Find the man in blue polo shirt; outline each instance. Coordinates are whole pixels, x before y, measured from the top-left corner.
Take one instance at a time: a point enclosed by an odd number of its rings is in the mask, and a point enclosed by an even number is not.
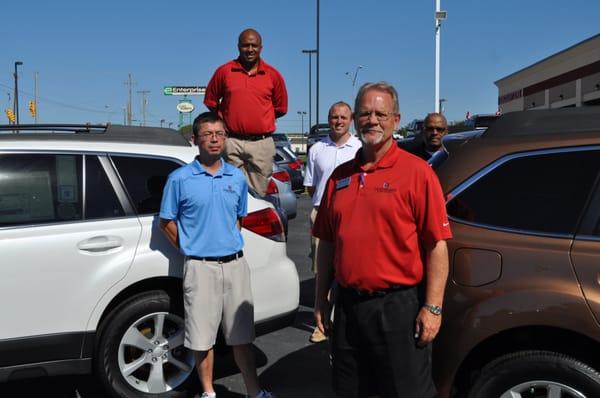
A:
[[[243,376],[249,397],[268,398],[273,395],[260,389],[251,343],[254,339],[254,316],[249,267],[243,256],[243,239],[241,233],[241,218],[247,214],[248,185],[242,172],[224,161],[221,156],[225,147],[226,133],[223,121],[214,113],[207,112],[198,116],[193,123],[193,139],[199,150],[199,154],[193,162],[176,170],[170,174],[164,190],[160,214],[160,227],[168,239],[185,256],[183,285],[185,316],[185,347],[194,351],[198,374],[204,391],[201,397],[216,397],[212,381],[214,357],[213,349],[220,324],[227,344],[232,346],[235,360]]]

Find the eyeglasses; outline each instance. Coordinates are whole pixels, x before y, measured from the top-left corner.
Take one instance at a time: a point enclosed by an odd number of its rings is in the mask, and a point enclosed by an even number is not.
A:
[[[386,121],[391,117],[396,115],[396,113],[390,112],[390,113],[375,111],[362,111],[357,114],[358,119],[362,120],[366,120],[370,118],[373,113],[379,122]]]
[[[225,138],[228,134],[224,131],[204,131],[206,132],[201,132],[198,134],[201,140],[202,139],[210,139],[214,138],[221,139]]]
[[[425,129],[425,131],[432,132],[434,131],[439,132],[444,132],[446,129],[446,127],[438,127],[426,126]]]

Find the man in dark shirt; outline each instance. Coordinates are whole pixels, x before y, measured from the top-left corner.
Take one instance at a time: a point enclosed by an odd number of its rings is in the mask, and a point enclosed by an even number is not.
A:
[[[447,121],[443,114],[439,113],[429,113],[424,120],[424,124],[423,133],[412,140],[399,141],[397,146],[427,161],[438,151],[446,151],[442,143],[443,138],[448,132]]]

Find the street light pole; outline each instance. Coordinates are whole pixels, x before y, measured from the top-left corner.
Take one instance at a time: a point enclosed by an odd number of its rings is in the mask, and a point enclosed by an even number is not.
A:
[[[309,117],[309,130],[312,125],[312,54],[316,54],[317,53],[317,49],[313,49],[309,50],[302,50],[302,53],[307,54],[308,54],[309,58],[309,79],[308,83],[309,89],[309,105],[308,109],[309,109],[308,113]]]
[[[446,11],[440,11],[440,0],[436,0],[435,19],[435,80],[434,84],[435,88],[434,102],[435,112],[440,113],[440,95],[439,91],[440,69],[440,44],[441,22],[446,19],[447,15]]]
[[[320,31],[319,27],[320,23],[320,2],[321,1],[317,0],[316,5],[317,9],[316,16],[316,123],[314,124],[318,125],[319,123],[319,80],[320,58],[320,52],[319,48],[320,36]]]
[[[14,107],[13,111],[16,117],[16,124],[19,125],[19,113],[18,94],[18,72],[17,68],[19,65],[23,65],[23,61],[16,61],[14,64]]]
[[[355,85],[357,77],[359,70],[363,68],[363,66],[362,65],[358,65],[353,76],[354,77],[350,77],[350,72],[346,72],[346,75],[351,79],[353,88],[355,87]]]
[[[306,136],[304,130],[304,116],[308,113],[304,111],[297,111],[297,114],[301,116],[301,128],[302,140],[302,144],[304,144],[304,141]]]

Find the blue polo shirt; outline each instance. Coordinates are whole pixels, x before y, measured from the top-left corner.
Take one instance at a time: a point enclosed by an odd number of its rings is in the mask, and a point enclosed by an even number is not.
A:
[[[170,174],[164,189],[160,213],[160,218],[177,222],[180,250],[185,256],[208,257],[214,257],[231,255],[242,249],[244,243],[241,234],[236,225],[237,219],[247,215],[247,205],[248,187],[245,177],[240,170],[221,159],[221,167],[214,176],[207,171],[197,159],[191,163],[176,170]]]

